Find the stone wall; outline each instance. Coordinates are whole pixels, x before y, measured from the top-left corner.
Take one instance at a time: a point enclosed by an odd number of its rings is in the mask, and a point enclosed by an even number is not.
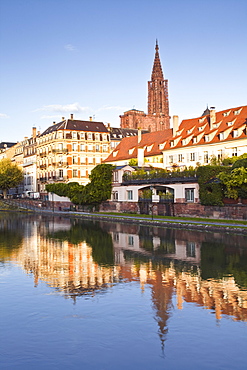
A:
[[[233,204],[222,206],[204,206],[198,203],[177,203],[171,204],[153,203],[152,206],[150,202],[150,206],[146,208],[146,213],[155,215],[159,215],[179,217],[196,217],[218,219],[247,220],[247,204]],[[105,212],[112,212],[135,213],[140,214],[140,207],[138,203],[132,202],[104,202],[100,207],[100,211]]]

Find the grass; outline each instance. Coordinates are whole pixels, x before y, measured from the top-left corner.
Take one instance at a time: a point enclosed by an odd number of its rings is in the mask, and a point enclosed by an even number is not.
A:
[[[201,218],[185,217],[162,216],[158,216],[154,215],[153,218],[157,219],[161,221],[166,222],[167,220],[182,221],[195,221],[199,223],[201,222],[216,223],[232,224],[234,223],[242,225],[247,225],[247,221],[238,220],[220,219]],[[124,216],[135,218],[140,218],[138,217],[144,218],[151,219],[153,217],[151,215],[140,214],[126,213],[106,212],[108,213],[100,212],[94,212],[97,214],[104,216],[110,216],[110,215],[119,217]]]

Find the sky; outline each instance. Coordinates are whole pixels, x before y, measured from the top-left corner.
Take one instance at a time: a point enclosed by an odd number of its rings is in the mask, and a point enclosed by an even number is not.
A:
[[[158,38],[160,57],[164,75],[168,80],[170,116],[178,115],[180,120],[190,118],[199,117],[208,106],[214,106],[218,111],[247,104],[247,0],[241,0],[0,0],[0,141],[21,141],[25,137],[30,137],[34,126],[42,132],[55,122],[60,122],[62,117],[69,118],[72,112],[75,119],[88,120],[90,116],[95,120],[116,127],[120,126],[120,114],[133,108],[147,112],[147,83],[150,79],[155,53],[155,43]]]

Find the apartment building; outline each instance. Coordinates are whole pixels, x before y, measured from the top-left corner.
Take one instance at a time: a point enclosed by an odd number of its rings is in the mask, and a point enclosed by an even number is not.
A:
[[[37,191],[44,192],[46,183],[63,182],[77,182],[82,185],[86,185],[89,181],[89,176],[93,168],[107,158],[110,152],[110,134],[102,122],[74,120],[72,113],[70,119],[66,119],[63,117],[61,122],[55,123],[44,131],[37,139],[37,180],[38,186]]]

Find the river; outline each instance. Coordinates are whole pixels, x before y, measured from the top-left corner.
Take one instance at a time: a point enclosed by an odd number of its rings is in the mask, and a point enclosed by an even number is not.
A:
[[[31,369],[83,369],[88,370],[155,369],[246,369],[247,357],[247,249],[246,236],[232,233],[207,232],[146,226],[114,222],[94,221],[65,217],[26,214],[20,215],[3,211],[0,215],[0,286],[1,300],[0,307],[1,327],[0,370]]]

